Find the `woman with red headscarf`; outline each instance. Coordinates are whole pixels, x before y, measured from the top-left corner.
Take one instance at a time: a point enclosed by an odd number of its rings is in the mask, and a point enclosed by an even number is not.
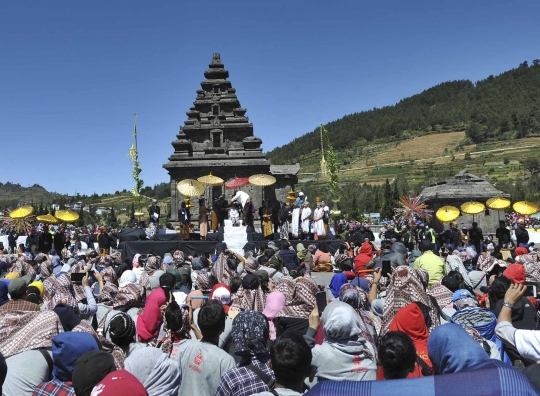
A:
[[[373,258],[373,251],[372,246],[370,242],[364,242],[361,246],[359,254],[354,258],[354,269],[357,274],[364,269],[366,264],[370,262]],[[359,276],[364,276],[361,272]]]
[[[426,323],[426,316],[429,321],[429,315],[425,315],[422,311],[420,303],[413,302],[398,311],[390,324],[389,331],[401,331],[410,336],[416,348],[417,362],[414,371],[409,374],[406,378],[414,378],[424,376],[422,372],[422,366],[429,370],[432,366],[428,353],[427,343],[429,335],[428,327]],[[378,374],[378,379],[384,379],[384,374],[380,366]],[[423,363],[421,366],[418,362],[419,358]],[[426,314],[429,309],[425,306]]]

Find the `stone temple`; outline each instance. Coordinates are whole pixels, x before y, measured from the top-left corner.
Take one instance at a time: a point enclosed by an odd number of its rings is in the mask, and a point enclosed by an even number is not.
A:
[[[275,185],[263,188],[249,185],[241,189],[251,195],[256,209],[262,204],[262,199],[271,199],[284,200],[289,190],[294,189],[300,164],[279,166],[272,166],[262,152],[262,140],[254,135],[253,125],[246,116],[246,109],[241,107],[234,88],[228,79],[229,73],[221,62],[220,53],[214,53],[209,69],[204,73],[206,80],[201,83],[201,89],[196,91],[197,95],[194,104],[186,113],[188,118],[184,123],[172,144],[174,152],[163,166],[169,173],[171,186],[171,221],[176,222],[181,201],[185,198],[177,191],[177,183],[184,179],[193,179],[210,174],[224,179],[225,183],[237,177],[248,177],[255,174],[271,174],[278,180]],[[233,197],[234,190],[226,190],[224,186],[208,187],[206,197],[209,206],[219,195],[224,194],[227,200]],[[193,223],[197,223],[198,211],[198,197],[191,200],[194,205],[191,211]]]

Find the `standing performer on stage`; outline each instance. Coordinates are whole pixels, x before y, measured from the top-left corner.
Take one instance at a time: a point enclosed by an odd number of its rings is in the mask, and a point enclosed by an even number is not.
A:
[[[160,208],[157,203],[157,199],[153,199],[153,203],[151,207],[149,209],[150,222],[155,223],[153,222],[157,223],[159,222],[160,212]]]
[[[213,211],[215,212],[219,226],[224,226],[224,221],[227,217],[227,209],[228,203],[225,199],[223,195],[221,195],[215,202],[214,200]],[[216,232],[218,227],[216,224],[214,232],[215,230]],[[212,225],[213,230],[214,229],[214,225]]]
[[[255,231],[254,230],[254,223],[253,208],[251,198],[249,195],[243,207],[243,219],[244,223],[247,227],[251,227],[252,231],[251,232]]]
[[[200,198],[199,201],[199,225],[200,239],[202,240],[206,240],[206,237],[208,233],[208,219],[209,209],[206,207],[205,202],[205,198]]]
[[[302,239],[309,239],[309,237],[311,229],[311,223],[310,219],[311,219],[312,212],[308,205],[309,205],[307,201],[303,203],[303,208],[301,214],[301,227]]]
[[[300,209],[295,201],[291,205],[293,208],[292,212],[291,229],[292,238],[294,239],[298,239],[300,235],[300,213],[301,209]]]
[[[272,239],[273,235],[272,213],[272,209],[269,205],[268,201],[263,200],[262,215],[261,213],[262,228],[263,234],[265,239]]]
[[[186,202],[182,202],[181,207],[178,211],[178,219],[180,223],[181,231],[180,231],[182,239],[185,240],[189,240],[190,238],[189,230],[190,218],[190,213],[188,208],[187,207]]]
[[[279,213],[280,227],[280,239],[289,239],[289,229],[290,225],[289,218],[291,214],[291,211],[286,202],[282,202],[281,204],[281,208]]]
[[[314,236],[315,240],[325,239],[326,235],[324,220],[324,209],[321,205],[321,203],[318,203],[316,208],[314,212]]]

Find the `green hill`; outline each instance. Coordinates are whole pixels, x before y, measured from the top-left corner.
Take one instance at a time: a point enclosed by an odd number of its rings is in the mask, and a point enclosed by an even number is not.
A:
[[[0,182],[0,209],[4,209],[10,207],[15,207],[25,205],[34,205],[53,203],[58,200],[61,194],[49,192],[43,187],[37,184],[28,187],[24,187],[19,184],[9,182],[3,183]]]
[[[368,143],[407,138],[433,132],[466,131],[468,139],[465,143],[480,143],[490,140],[510,140],[540,133],[540,60],[533,60],[531,67],[525,60],[520,66],[495,77],[491,76],[474,84],[469,80],[446,82],[431,88],[411,97],[402,100],[395,105],[352,114],[326,124],[325,128],[329,131],[332,144],[337,151],[347,148],[349,150],[364,146]],[[300,161],[314,151],[319,150],[320,144],[319,128],[312,131],[283,146],[270,151],[266,156],[275,164],[283,164]]]

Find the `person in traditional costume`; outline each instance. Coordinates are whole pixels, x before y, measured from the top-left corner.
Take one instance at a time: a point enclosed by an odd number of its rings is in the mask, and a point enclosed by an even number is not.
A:
[[[262,215],[261,214],[262,228],[263,234],[265,239],[272,239],[273,235],[272,212],[272,210],[269,205],[268,202],[263,200]]]
[[[325,239],[326,235],[326,233],[324,221],[324,209],[321,204],[322,203],[318,203],[316,208],[314,212],[314,219],[313,217],[314,225],[314,239],[316,240]]]
[[[186,202],[182,202],[180,210],[178,212],[178,219],[180,223],[181,231],[180,231],[182,239],[185,240],[189,240],[190,238],[189,232],[190,216],[189,208],[187,208],[187,206]]]
[[[254,229],[254,222],[253,209],[251,197],[248,197],[248,198],[243,206],[243,219],[244,225],[245,225]]]
[[[229,219],[232,223],[233,226],[239,226],[239,221],[240,215],[239,211],[237,207],[238,204],[236,203],[232,205],[229,210]]]
[[[306,239],[309,240],[309,237],[311,229],[311,218],[312,212],[308,205],[308,201],[304,202],[302,206],[303,206],[301,213],[301,231],[302,239]]]
[[[300,214],[301,210],[298,206],[296,202],[293,202],[292,205],[293,209],[292,211],[291,228],[292,239],[297,239],[301,236],[300,227]]]
[[[206,240],[206,237],[208,233],[208,215],[209,209],[206,207],[205,202],[205,198],[201,198],[200,200],[199,198],[199,228],[200,236],[201,240]]]
[[[288,207],[286,202],[282,202],[281,207],[279,214],[280,224],[280,238],[283,239],[289,239],[290,224],[291,210],[289,206]]]

